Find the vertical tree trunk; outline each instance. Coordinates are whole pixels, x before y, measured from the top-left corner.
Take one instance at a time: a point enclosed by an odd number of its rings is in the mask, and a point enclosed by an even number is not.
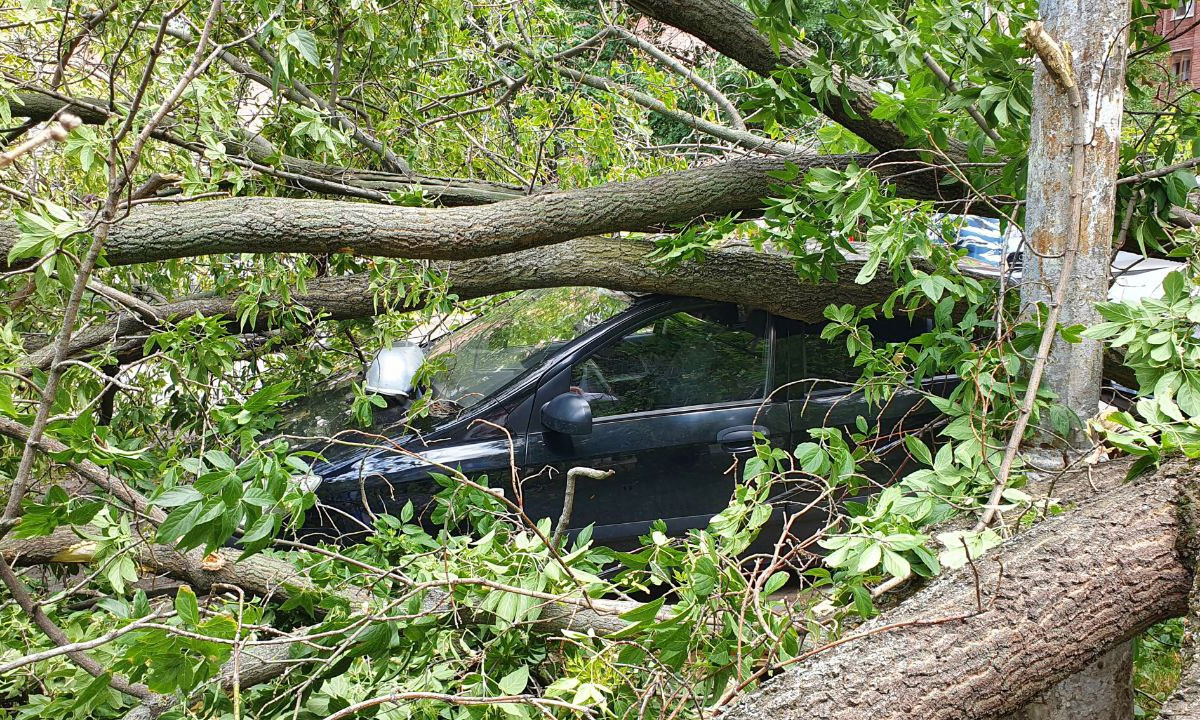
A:
[[[1084,122],[1081,136],[1086,142],[1081,172],[1082,208],[1075,266],[1065,297],[1053,298],[1072,226],[1072,155],[1075,132],[1069,98],[1040,61],[1034,71],[1031,141],[1029,154],[1025,252],[1021,300],[1026,307],[1057,300],[1061,305],[1060,326],[1093,325],[1100,320],[1094,304],[1107,298],[1114,219],[1114,195],[1119,156],[1124,93],[1125,58],[1130,10],[1128,0],[1044,0],[1040,5],[1047,32],[1065,49],[1082,96]],[[1055,342],[1043,384],[1056,392],[1062,402],[1084,420],[1097,412],[1102,365],[1102,343],[1090,339],[1071,345],[1060,340]],[[1078,433],[1074,443],[1083,442]]]
[[[1041,61],[1034,71],[1031,141],[1029,156],[1025,251],[1021,301],[1026,308],[1057,302],[1061,304],[1060,326],[1093,325],[1100,320],[1095,305],[1107,298],[1114,218],[1115,182],[1118,168],[1124,93],[1125,60],[1130,9],[1128,0],[1042,0],[1040,10],[1048,32],[1066,51],[1082,100],[1082,128],[1076,128],[1068,95]],[[1020,716],[1027,720],[1115,720],[1132,717],[1132,654],[1129,642],[1115,648],[1085,670],[1062,681],[1029,705]],[[1087,340],[1070,345],[1059,339],[1053,346],[1042,384],[1055,392],[1061,401],[1083,421],[1097,413],[1103,361],[1101,342]],[[1074,269],[1062,297],[1052,297],[1062,272],[1065,253],[1072,247],[1073,188],[1083,191]],[[1073,163],[1073,144],[1077,138],[1085,142],[1081,168]],[[1079,430],[1066,439],[1071,446],[1084,447],[1088,438]]]
[[[1010,716],[1005,720],[1127,720],[1133,717],[1133,698],[1131,681],[1132,665],[1132,642],[1123,642],[1097,659],[1086,669],[1065,679],[1028,704],[1023,710]]]

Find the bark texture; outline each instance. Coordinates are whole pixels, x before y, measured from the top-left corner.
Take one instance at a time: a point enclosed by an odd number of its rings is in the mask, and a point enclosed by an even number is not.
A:
[[[1019,712],[1007,716],[1005,720],[1127,720],[1134,715],[1132,684],[1133,652],[1132,642],[1123,642],[1102,655],[1084,670],[1068,677],[1031,702]]]
[[[1034,79],[1024,262],[1021,298],[1025,306],[1056,301],[1061,304],[1060,326],[1094,326],[1101,318],[1095,308],[1096,301],[1107,299],[1113,235],[1115,185],[1119,168],[1120,134],[1124,95],[1124,70],[1130,7],[1126,0],[1047,0],[1039,5],[1047,31],[1066,51],[1082,100],[1082,128],[1075,130],[1069,98],[1041,61],[1036,64]],[[1054,342],[1043,382],[1057,393],[1060,401],[1082,418],[1092,417],[1098,409],[1103,347],[1100,341],[1086,339],[1076,343]],[[1071,241],[1073,190],[1082,190],[1082,209],[1072,278],[1064,297],[1052,298]],[[1077,135],[1085,144],[1082,167],[1073,174],[1073,144]]]
[[[745,244],[730,243],[709,251],[704,261],[668,266],[646,258],[653,245],[648,241],[624,237],[579,238],[554,246],[442,265],[458,297],[465,299],[522,289],[583,285],[598,286],[621,291],[672,294],[739,303],[803,321],[820,322],[827,304],[849,302],[867,303],[884,301],[894,288],[889,275],[881,272],[871,284],[857,286],[851,281],[862,260],[851,257],[841,275],[847,280],[834,284],[804,283],[796,274],[792,259],[782,253],[760,252]],[[306,293],[294,296],[296,303],[336,320],[369,317],[382,312],[409,311],[415,307],[390,308],[375,301],[368,276],[360,275],[309,280]],[[108,323],[85,329],[73,336],[69,351],[72,357],[103,345],[128,360],[128,353],[140,354],[144,335],[152,326],[143,316],[123,312]],[[236,297],[198,297],[156,307],[156,315],[162,320],[195,314],[234,317]],[[26,368],[47,368],[53,356],[50,347],[33,351],[24,364]],[[245,330],[267,329],[266,315],[262,315],[258,327]]]
[[[727,717],[734,719],[859,719],[976,720],[1001,717],[1018,710],[1058,682],[1083,669],[1152,624],[1184,613],[1192,580],[1192,558],[1178,549],[1195,528],[1193,505],[1176,503],[1181,490],[1193,492],[1200,478],[1195,464],[1181,461],[1166,465],[1154,478],[1120,487],[1073,511],[1039,525],[975,562],[980,581],[977,589],[969,567],[947,574],[891,612],[861,629],[877,633],[841,645],[779,675],[737,703]],[[903,624],[971,614],[967,619],[935,624]]]
[[[745,158],[632,181],[608,183],[597,187],[516,198],[484,206],[443,208],[394,207],[354,202],[263,197],[251,197],[181,204],[170,207],[140,206],[114,226],[105,245],[107,263],[116,266],[219,253],[325,253],[349,250],[362,254],[407,258],[458,259],[482,257],[558,243],[583,236],[622,231],[647,231],[705,216],[760,209],[779,181],[773,175],[789,163],[800,168],[868,166],[877,158],[873,154]],[[948,196],[938,184],[939,173],[925,166],[890,163],[878,169],[884,178],[897,176],[897,190],[908,197],[945,200]],[[0,225],[0,258],[6,258],[19,233],[12,223]],[[0,271],[8,261],[0,259]]]

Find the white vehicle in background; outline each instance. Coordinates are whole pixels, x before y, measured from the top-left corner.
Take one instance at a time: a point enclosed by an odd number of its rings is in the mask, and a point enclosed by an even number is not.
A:
[[[1001,232],[1001,220],[970,215],[954,216],[961,224],[958,229],[956,245],[968,251],[968,257],[972,262],[972,269],[981,274],[989,274],[998,278],[1006,264],[1011,282],[1020,282],[1023,248],[1023,234],[1012,226]],[[1147,297],[1162,296],[1162,283],[1170,272],[1184,269],[1184,263],[1156,258],[1149,258],[1120,250],[1114,257],[1111,268],[1112,278],[1109,295],[1111,301],[1132,301]]]

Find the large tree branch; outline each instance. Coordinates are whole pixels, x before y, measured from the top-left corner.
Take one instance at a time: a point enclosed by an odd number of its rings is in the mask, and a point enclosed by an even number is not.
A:
[[[645,231],[706,216],[760,209],[779,183],[776,174],[790,164],[804,170],[815,167],[871,166],[880,159],[874,155],[751,157],[630,181],[609,183],[595,187],[517,198],[486,206],[447,208],[391,207],[349,202],[257,197],[188,203],[171,207],[139,206],[114,227],[106,245],[106,261],[115,266],[218,253],[325,253],[349,250],[362,254],[412,258],[457,259],[488,256],[557,243],[589,235],[625,231]],[[873,165],[884,179],[894,178],[898,194],[921,199],[947,199],[938,183],[941,172],[925,164],[886,162]],[[17,238],[15,225],[0,226],[0,257],[4,257]]]
[[[659,21],[694,35],[717,51],[766,78],[781,66],[804,67],[815,60],[816,53],[805,46],[785,46],[776,51],[769,39],[754,26],[754,16],[739,5],[727,0],[627,0],[633,8]],[[895,123],[874,119],[870,116],[876,105],[873,96],[875,88],[871,82],[833,67],[833,72],[840,88],[840,97],[831,96],[824,98],[814,95],[808,98],[819,111],[856,134],[881,151],[895,150],[912,146],[907,136]]]
[[[1195,463],[1179,460],[1164,467],[1156,476],[1112,491],[1077,510],[1049,520],[974,563],[981,582],[976,586],[970,567],[949,573],[895,609],[860,629],[849,640],[771,679],[758,691],[743,698],[727,716],[731,720],[801,718],[806,720],[859,719],[983,720],[1013,712],[1062,679],[1086,667],[1109,648],[1127,640],[1154,623],[1183,614],[1192,580],[1197,509],[1193,502],[1179,502],[1181,495],[1194,498],[1200,477]]]
[[[742,241],[728,241],[707,251],[703,261],[668,265],[647,257],[653,246],[650,241],[633,237],[585,237],[552,246],[484,258],[443,263],[437,267],[448,275],[454,293],[463,300],[512,291],[547,287],[596,286],[620,291],[690,296],[754,307],[804,322],[824,323],[824,309],[830,304],[852,303],[860,305],[883,302],[894,289],[890,274],[881,271],[869,284],[859,285],[852,280],[865,259],[859,255],[847,256],[838,283],[809,283],[798,278],[792,256],[771,250],[759,251]],[[294,294],[291,301],[329,319],[342,320],[372,317],[382,313],[414,311],[420,306],[391,307],[378,302],[367,274],[314,279],[307,283],[306,292]],[[69,355],[75,358],[94,350],[113,353],[124,362],[141,357],[146,333],[153,332],[156,324],[143,314],[123,313],[108,322],[83,329],[74,336]],[[213,297],[205,296],[154,306],[153,316],[160,321],[200,314],[209,317],[237,318],[238,296]],[[1106,358],[1106,374],[1132,387],[1137,382],[1123,365],[1123,357],[1116,353]],[[21,363],[24,370],[45,369],[50,361],[49,349],[37,348]],[[271,327],[266,313],[244,332],[265,331]],[[972,274],[971,267],[962,266],[963,273]]]
[[[711,84],[686,65],[652,43],[621,26],[613,25],[609,30],[619,36],[624,42],[648,54],[658,62],[690,82],[711,99],[718,106],[730,125],[736,129],[743,131],[747,129],[743,119],[735,106],[718,88]]]
[[[466,299],[531,288],[589,285],[623,291],[683,295],[744,304],[808,322],[821,322],[828,303],[854,302],[861,304],[883,301],[895,287],[885,272],[868,285],[857,285],[849,281],[861,265],[861,257],[848,257],[841,284],[812,284],[799,279],[791,257],[781,253],[756,250],[745,243],[731,242],[709,250],[703,262],[686,262],[673,267],[647,258],[653,243],[630,237],[585,237],[553,246],[484,258],[441,264],[457,296]],[[309,280],[305,293],[292,297],[296,303],[333,319],[351,319],[416,308],[395,308],[377,303],[367,275],[355,275]],[[152,324],[143,316],[125,312],[108,323],[83,330],[73,338],[71,357],[102,347],[113,350],[124,360],[140,354],[144,343],[139,335],[151,330]],[[157,306],[153,312],[159,320],[194,315],[236,317],[237,297],[200,297]],[[44,368],[50,360],[48,349],[35,350],[24,362],[25,369]],[[256,326],[245,330],[266,330],[268,325],[264,314]]]

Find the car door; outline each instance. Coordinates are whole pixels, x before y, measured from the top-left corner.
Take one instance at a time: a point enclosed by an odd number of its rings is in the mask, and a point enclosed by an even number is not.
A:
[[[412,433],[393,442],[379,441],[379,434],[365,434],[360,438],[351,433],[342,433],[342,439],[348,442],[358,440],[372,448],[347,453],[337,461],[320,464],[315,468],[323,480],[317,492],[320,504],[306,516],[306,535],[311,538],[353,540],[369,532],[377,515],[400,515],[405,505],[411,502],[416,518],[428,526],[434,497],[443,487],[432,477],[433,473],[451,476],[456,472],[475,482],[485,482],[498,493],[511,495],[513,459],[523,453],[522,434],[506,431],[511,407],[519,407],[519,397],[506,404],[498,404],[479,414],[474,420],[457,422],[428,436]]]
[[[711,517],[726,506],[742,463],[752,452],[756,432],[771,438],[786,438],[790,430],[786,402],[765,403],[774,331],[768,315],[727,305],[676,301],[613,329],[610,334],[549,370],[539,388],[527,436],[525,501],[536,506],[538,516],[557,517],[562,504],[567,469],[577,466],[616,471],[608,480],[579,480],[570,527],[580,528],[593,523],[595,541],[614,547],[630,546],[658,519],[664,520],[671,534],[706,526]],[[593,422],[590,433],[571,436],[545,429],[538,414],[545,403],[564,392],[583,396],[591,406]]]
[[[882,407],[869,404],[862,393],[854,391],[853,385],[861,375],[860,369],[854,366],[842,340],[824,340],[819,336],[823,325],[780,320],[777,330],[777,374],[790,382],[786,390],[791,418],[792,446],[811,440],[810,430],[821,427],[839,428],[849,442],[849,435],[858,431],[857,422],[861,416],[869,428],[878,429],[866,442],[880,461],[866,464],[866,475],[877,484],[889,482],[896,476],[914,469],[903,446],[903,439],[906,434],[920,433],[925,441],[932,434],[930,425],[939,417],[936,409],[916,388],[899,388]],[[868,328],[877,343],[906,341],[926,329],[925,321],[898,320],[869,321]],[[934,391],[945,384],[945,377],[925,381],[922,389]]]

